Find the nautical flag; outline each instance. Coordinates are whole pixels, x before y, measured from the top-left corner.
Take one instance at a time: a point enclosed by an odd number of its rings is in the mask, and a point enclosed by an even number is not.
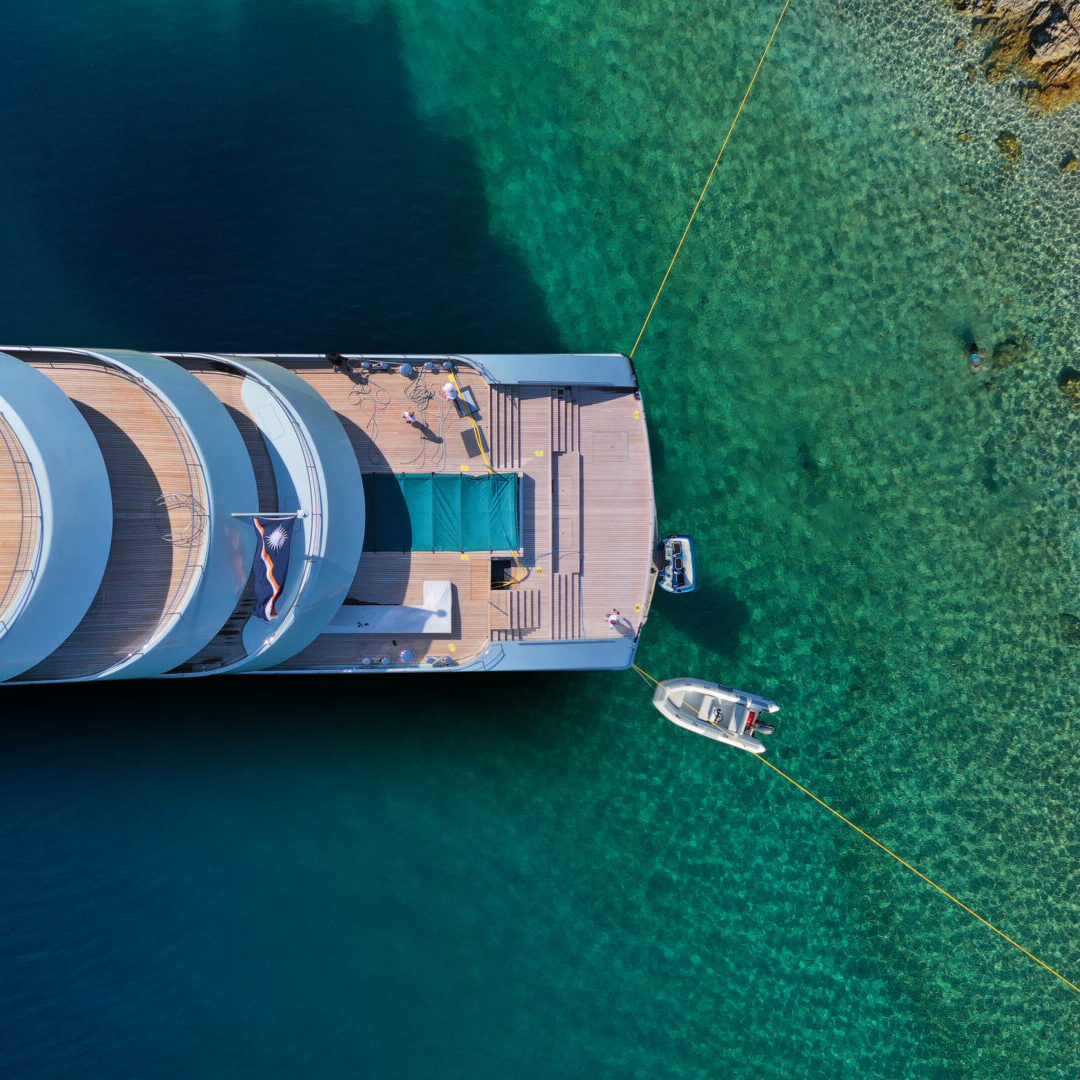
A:
[[[276,602],[281,595],[287,575],[292,531],[296,518],[263,520],[256,516],[252,519],[258,538],[258,550],[256,554],[254,569],[254,586],[256,600],[254,614],[259,618],[269,621],[278,617]]]

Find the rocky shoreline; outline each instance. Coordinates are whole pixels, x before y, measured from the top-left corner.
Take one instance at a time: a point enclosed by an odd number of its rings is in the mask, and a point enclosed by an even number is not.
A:
[[[1021,78],[1020,93],[1029,104],[1047,111],[1054,111],[1080,99],[1080,0],[949,0],[956,10],[972,17],[974,37],[988,41],[989,50],[978,67],[992,83],[1016,74]]]

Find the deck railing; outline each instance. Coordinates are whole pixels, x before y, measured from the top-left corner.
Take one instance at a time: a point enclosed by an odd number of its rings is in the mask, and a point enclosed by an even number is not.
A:
[[[287,421],[300,448],[307,477],[306,505],[301,508],[304,512],[305,546],[303,570],[294,595],[296,600],[274,631],[255,652],[214,668],[218,672],[224,672],[268,649],[295,620],[296,606],[311,578],[318,558],[324,552],[325,506],[323,496],[323,475],[311,446],[310,434],[299,418],[290,402],[270,381],[259,374],[239,365],[229,365],[230,354],[186,353],[162,353],[168,360],[200,360],[230,367],[238,377],[249,378],[271,394],[280,407],[281,413]],[[249,618],[254,610],[254,602],[249,596],[245,602]]]
[[[197,506],[202,506],[207,494],[206,474],[202,463],[188,435],[184,421],[166,402],[155,385],[148,379],[90,351],[80,349],[25,347],[6,350],[22,358],[53,367],[61,366],[94,368],[109,376],[128,382],[141,388],[167,424],[179,450],[187,480],[187,493]],[[145,654],[172,623],[184,610],[192,589],[206,567],[209,546],[205,537],[201,543],[188,546],[173,544],[175,551],[188,550],[179,574],[154,628],[140,644],[124,657],[125,661]],[[193,516],[198,511],[192,506]]]
[[[164,499],[175,494],[189,495],[192,500],[192,528],[196,528],[195,520],[200,511],[203,519],[193,538],[202,542],[189,544],[179,543],[164,536],[176,552],[187,550],[187,557],[180,568],[180,575],[170,592],[165,608],[161,613],[153,630],[125,659],[129,660],[146,654],[174,620],[182,614],[190,598],[190,593],[206,569],[210,545],[204,529],[209,516],[205,508],[207,489],[205,469],[189,437],[184,422],[162,398],[153,383],[140,375],[111,365],[104,361],[96,361],[109,374],[139,386],[143,389],[169,427],[178,447],[185,470],[188,490],[184,493],[163,492]]]
[[[18,483],[20,521],[16,561],[0,599],[0,635],[5,634],[28,603],[34,581],[40,569],[43,552],[42,517],[40,490],[31,465],[12,429],[0,417],[0,441],[13,462]]]

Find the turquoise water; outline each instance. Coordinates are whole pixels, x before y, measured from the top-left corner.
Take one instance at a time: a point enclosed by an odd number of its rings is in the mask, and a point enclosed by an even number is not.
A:
[[[3,1072],[20,1076],[715,1077],[1074,1077],[1080,1069],[1080,998],[748,756],[726,753],[661,721],[632,673],[384,684],[346,680],[224,680],[193,686],[15,689],[5,694],[0,819]],[[962,67],[978,55],[945,5],[795,2],[636,359],[651,427],[661,522],[699,537],[705,582],[691,598],[657,598],[639,660],[654,675],[711,674],[784,703],[771,758],[1076,982],[1080,968],[1075,776],[1080,765],[1077,527],[1080,418],[1056,387],[1062,368],[1080,365],[1075,335],[1080,175],[1058,167],[1080,144],[1080,112],[1029,117],[1007,87],[969,82]],[[738,4],[286,3],[64,3],[9,18],[0,128],[1,325],[8,340],[166,348],[628,350],[776,14]],[[971,375],[961,349],[970,332],[988,353],[1009,339],[1025,342],[1018,362]],[[1025,153],[1012,169],[993,144],[1002,129],[1019,134]]]

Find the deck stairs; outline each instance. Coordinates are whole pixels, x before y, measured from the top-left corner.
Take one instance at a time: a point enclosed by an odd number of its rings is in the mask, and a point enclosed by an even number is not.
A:
[[[552,452],[557,453],[577,452],[580,448],[580,408],[574,387],[554,387],[551,392],[552,424]]]
[[[513,641],[520,640],[541,625],[541,612],[542,596],[540,588],[514,588],[493,591],[491,601],[491,638],[495,641]]]
[[[582,637],[582,611],[580,573],[575,572],[569,573],[556,573],[551,576],[552,604],[551,608],[552,638],[556,640],[577,639]]]
[[[489,428],[488,440],[491,446],[493,468],[498,471],[515,471],[521,468],[520,399],[517,389],[492,385],[490,389]]]

